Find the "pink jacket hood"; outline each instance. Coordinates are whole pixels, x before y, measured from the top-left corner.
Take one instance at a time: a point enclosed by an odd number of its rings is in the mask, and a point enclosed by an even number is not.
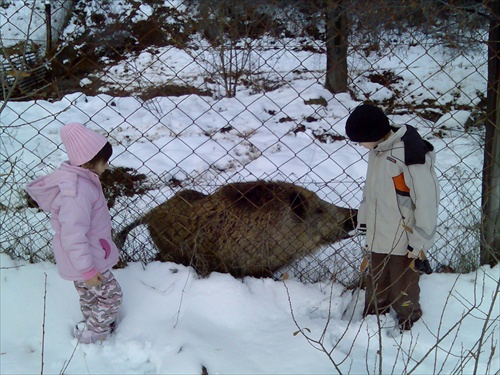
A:
[[[60,169],[56,170],[50,174],[36,180],[29,184],[26,189],[30,196],[36,201],[38,205],[43,211],[50,212],[55,199],[61,194],[69,196],[76,196],[78,175],[79,174],[86,175],[86,170],[80,171],[84,168],[78,168],[78,170],[72,170],[73,168],[65,162],[61,165]]]
[[[113,267],[117,262],[119,257],[118,250],[112,240],[111,229],[111,220],[105,199],[98,176],[91,171],[80,167],[71,166],[68,162],[63,162],[60,168],[49,174],[34,181],[27,186],[26,191],[38,204],[41,209],[51,214],[51,225],[55,233],[52,245],[59,272],[63,278],[70,280],[86,280]]]

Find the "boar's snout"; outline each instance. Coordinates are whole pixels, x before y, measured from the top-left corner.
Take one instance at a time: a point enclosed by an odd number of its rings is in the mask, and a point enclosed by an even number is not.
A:
[[[349,212],[349,216],[347,220],[346,220],[344,224],[347,231],[350,231],[356,228],[357,226],[357,217],[358,211],[354,209],[350,209]]]
[[[339,226],[341,227],[341,239],[345,239],[350,237],[349,232],[350,232],[356,228],[357,224],[357,210],[349,209],[345,209],[346,215],[345,214],[345,219],[343,221],[339,222]]]

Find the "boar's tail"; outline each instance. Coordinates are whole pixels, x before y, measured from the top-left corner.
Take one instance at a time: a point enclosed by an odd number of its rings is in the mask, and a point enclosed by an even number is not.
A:
[[[114,239],[116,246],[120,249],[122,248],[130,231],[134,229],[136,227],[143,224],[147,223],[148,218],[149,214],[147,214],[140,217],[125,227],[119,232],[115,234]]]

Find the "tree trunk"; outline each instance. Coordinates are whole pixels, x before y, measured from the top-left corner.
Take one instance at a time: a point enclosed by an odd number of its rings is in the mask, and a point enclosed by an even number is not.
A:
[[[325,86],[330,92],[334,93],[347,92],[348,87],[347,83],[348,79],[347,68],[347,39],[348,35],[345,8],[343,4],[343,0],[328,0],[326,13],[327,27],[326,36],[327,62],[326,81]]]
[[[487,106],[486,134],[483,173],[482,196],[482,222],[481,233],[481,265],[489,264],[496,265],[500,259],[500,136],[499,132],[500,126],[500,117],[498,112],[500,105],[500,2],[496,0],[488,1],[491,12],[491,18],[488,47],[488,73]]]

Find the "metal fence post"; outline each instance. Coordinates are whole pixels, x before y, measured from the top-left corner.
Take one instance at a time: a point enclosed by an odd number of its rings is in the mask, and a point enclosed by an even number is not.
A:
[[[46,55],[49,55],[51,50],[52,50],[52,36],[51,15],[51,1],[49,0],[45,0],[45,6],[46,26]]]

